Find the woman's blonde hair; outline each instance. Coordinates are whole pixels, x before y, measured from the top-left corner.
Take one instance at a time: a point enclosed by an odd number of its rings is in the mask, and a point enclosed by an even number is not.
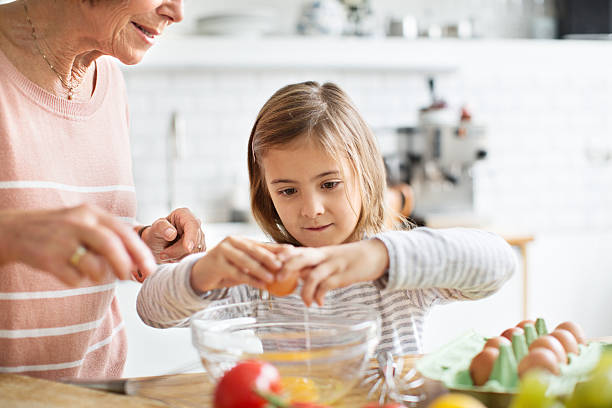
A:
[[[262,229],[276,242],[301,245],[285,228],[275,208],[264,178],[262,158],[269,149],[282,148],[300,138],[317,143],[333,157],[339,160],[345,159],[354,173],[361,193],[362,205],[357,224],[349,240],[361,239],[365,235],[370,235],[380,232],[384,226],[385,210],[384,197],[386,184],[384,164],[373,134],[346,93],[333,83],[320,84],[312,81],[285,86],[277,91],[265,104],[260,111],[251,132],[248,148],[248,164],[250,183],[251,208],[255,219]]]

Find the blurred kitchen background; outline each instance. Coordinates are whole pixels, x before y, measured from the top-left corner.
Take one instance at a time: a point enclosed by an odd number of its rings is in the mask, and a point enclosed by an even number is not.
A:
[[[493,336],[524,318],[544,317],[553,326],[568,319],[580,323],[590,337],[612,335],[612,321],[607,314],[612,283],[612,88],[611,1],[493,0],[320,0],[214,1],[186,0],[184,22],[171,28],[138,66],[123,67],[129,96],[135,180],[139,204],[138,220],[149,223],[175,206],[187,206],[202,218],[209,248],[229,233],[264,238],[249,216],[246,152],[249,133],[259,108],[280,86],[304,80],[335,81],[349,93],[373,129],[389,166],[390,182],[411,182],[416,194],[414,218],[433,227],[473,226],[498,232],[515,244],[519,269],[501,292],[486,300],[438,307],[428,320],[425,347],[429,352],[471,328]],[[197,360],[186,329],[160,330],[145,327],[135,314],[136,283],[124,283],[118,289],[126,320],[130,351],[125,375],[152,375],[180,369]]]

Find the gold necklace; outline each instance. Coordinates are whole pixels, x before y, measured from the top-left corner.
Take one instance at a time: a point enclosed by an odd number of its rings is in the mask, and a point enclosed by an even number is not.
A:
[[[27,22],[28,22],[31,28],[31,35],[37,50],[43,58],[53,73],[57,76],[61,83],[67,91],[67,99],[72,100],[74,95],[74,91],[80,86],[80,82],[74,83],[75,81],[71,79],[70,82],[66,82],[47,57],[40,47],[37,34],[34,26],[29,16],[28,8],[26,3],[24,0],[23,4]]]

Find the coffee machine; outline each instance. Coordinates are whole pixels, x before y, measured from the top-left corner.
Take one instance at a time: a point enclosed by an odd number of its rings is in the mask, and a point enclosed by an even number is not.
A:
[[[433,78],[429,80],[432,97],[431,105],[420,110],[417,126],[394,128],[396,148],[385,156],[389,184],[404,183],[410,184],[414,192],[414,209],[411,216],[417,223],[426,225],[435,224],[434,220],[444,218],[454,219],[458,224],[477,224],[475,211],[473,167],[476,162],[485,158],[487,154],[486,133],[484,126],[474,123],[470,113],[464,108],[457,110],[449,108],[446,103],[435,97]]]

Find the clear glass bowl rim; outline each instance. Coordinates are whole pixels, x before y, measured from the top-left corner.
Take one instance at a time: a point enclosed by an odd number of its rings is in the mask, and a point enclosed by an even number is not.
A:
[[[367,328],[375,324],[379,334],[381,329],[381,321],[379,313],[374,306],[363,303],[350,301],[332,305],[328,304],[321,306],[308,308],[309,314],[314,320],[309,323],[316,324],[318,318],[337,321],[337,323],[342,324],[349,331],[359,331]],[[262,299],[240,302],[233,302],[209,306],[195,313],[190,320],[190,324],[194,330],[207,330],[200,327],[194,327],[196,322],[208,314],[220,311],[243,307],[254,307],[260,304],[266,304],[271,303],[296,308],[299,306],[295,301],[291,301],[276,298],[274,299]],[[254,325],[252,323],[241,324],[231,325],[232,329],[245,327]],[[323,311],[334,312],[334,315],[322,315],[318,313]],[[350,313],[345,317],[351,320],[343,319],[341,313]],[[358,318],[350,315],[358,312]],[[344,324],[350,322],[350,324]]]

